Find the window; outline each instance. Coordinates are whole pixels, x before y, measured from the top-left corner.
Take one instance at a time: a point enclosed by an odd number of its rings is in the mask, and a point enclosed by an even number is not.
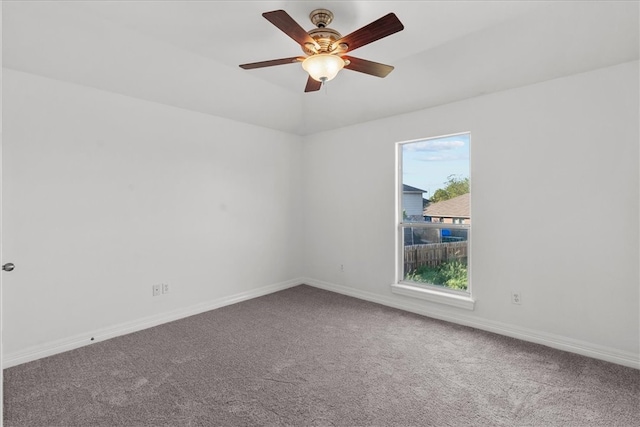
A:
[[[470,133],[462,133],[414,141],[397,143],[399,195],[398,254],[397,283],[393,287],[394,292],[410,295],[467,308],[474,308],[470,293],[469,266],[469,242],[471,225],[470,200]]]

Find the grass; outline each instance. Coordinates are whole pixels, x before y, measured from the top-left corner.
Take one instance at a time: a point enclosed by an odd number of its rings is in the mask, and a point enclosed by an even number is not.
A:
[[[456,260],[446,262],[437,267],[422,266],[417,269],[410,272],[405,276],[405,280],[421,283],[426,283],[445,287],[458,290],[466,290],[468,282],[466,263]]]

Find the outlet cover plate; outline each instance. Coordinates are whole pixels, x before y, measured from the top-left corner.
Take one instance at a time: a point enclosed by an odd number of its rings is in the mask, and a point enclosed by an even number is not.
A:
[[[512,304],[521,305],[522,303],[522,297],[520,292],[518,291],[512,291],[511,296],[511,300]]]

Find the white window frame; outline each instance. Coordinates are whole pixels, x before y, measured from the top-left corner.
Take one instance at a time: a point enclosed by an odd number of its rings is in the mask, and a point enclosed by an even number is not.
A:
[[[402,213],[402,204],[403,172],[402,168],[403,150],[404,145],[427,140],[438,139],[459,135],[468,135],[471,141],[470,132],[461,132],[453,134],[424,138],[396,143],[396,266],[396,276],[395,283],[391,285],[393,293],[470,310],[474,310],[475,302],[472,296],[471,269],[471,243],[472,235],[471,224],[451,224],[440,222],[405,222]],[[451,289],[437,285],[421,284],[404,280],[404,231],[405,227],[426,228],[468,229],[467,263],[468,279],[467,290],[463,291]]]

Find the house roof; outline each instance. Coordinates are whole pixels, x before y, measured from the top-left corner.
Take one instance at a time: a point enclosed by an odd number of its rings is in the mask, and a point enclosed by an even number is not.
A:
[[[411,186],[404,184],[403,185],[403,193],[426,193],[426,190],[424,190]]]
[[[470,218],[470,197],[469,192],[451,199],[431,204],[423,211],[424,216],[451,218]]]

